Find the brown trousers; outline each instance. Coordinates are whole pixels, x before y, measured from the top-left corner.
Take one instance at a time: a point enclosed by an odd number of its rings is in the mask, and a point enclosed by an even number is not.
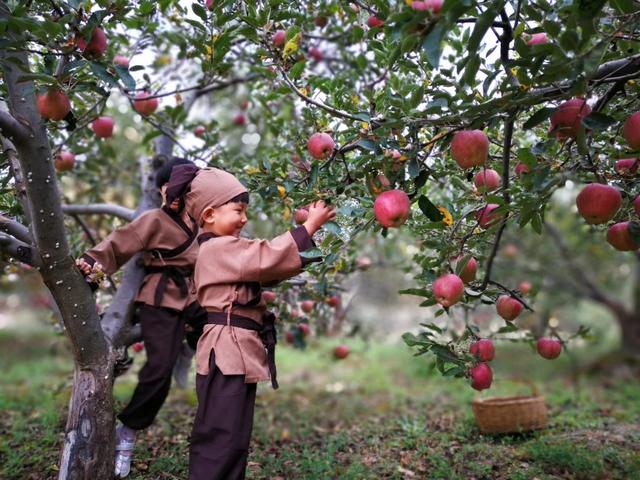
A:
[[[140,371],[138,383],[130,401],[118,417],[123,424],[132,429],[137,430],[144,429],[151,425],[161,407],[166,399],[170,389],[173,368],[181,348],[184,331],[185,318],[183,312],[167,308],[153,306],[142,304],[139,308],[139,317],[147,358],[146,362]]]
[[[245,375],[223,375],[215,364],[215,355],[212,350],[210,358],[210,375],[196,375],[196,388],[198,400],[198,406],[190,441],[189,480],[240,480],[245,478],[248,453],[253,424],[253,419],[257,385],[245,383]]]

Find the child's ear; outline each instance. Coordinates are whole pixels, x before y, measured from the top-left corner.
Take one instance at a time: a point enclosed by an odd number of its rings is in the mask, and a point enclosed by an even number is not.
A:
[[[207,207],[203,210],[202,217],[202,222],[205,223],[210,224],[214,223],[215,217],[215,209],[212,207]]]

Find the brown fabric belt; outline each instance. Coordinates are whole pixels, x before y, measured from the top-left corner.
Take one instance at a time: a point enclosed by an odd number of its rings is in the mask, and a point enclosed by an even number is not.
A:
[[[188,287],[185,278],[188,278],[193,273],[193,269],[188,267],[168,266],[145,266],[144,268],[145,274],[158,273],[162,274],[155,291],[154,300],[154,306],[158,306],[161,302],[166,290],[169,279],[179,288],[182,298],[187,297],[188,293]]]
[[[273,389],[278,389],[277,374],[275,359],[275,349],[277,341],[277,334],[275,326],[275,315],[270,312],[265,312],[262,317],[263,324],[262,325],[250,318],[234,314],[230,314],[230,326],[256,331],[262,341],[267,353],[268,366],[270,374]],[[207,324],[227,325],[227,314],[222,312],[207,312]]]

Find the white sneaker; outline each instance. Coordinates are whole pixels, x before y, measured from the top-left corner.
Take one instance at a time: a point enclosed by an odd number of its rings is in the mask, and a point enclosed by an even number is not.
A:
[[[115,458],[115,474],[116,478],[124,478],[129,475],[133,451],[135,443],[135,431],[123,425],[119,425],[116,430],[116,444],[115,449],[116,453]]]

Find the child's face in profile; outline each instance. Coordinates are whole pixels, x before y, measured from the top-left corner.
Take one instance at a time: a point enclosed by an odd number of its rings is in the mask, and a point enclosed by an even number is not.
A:
[[[248,206],[246,203],[229,203],[215,208],[207,208],[203,213],[203,230],[213,233],[219,236],[230,236],[239,237],[242,229],[248,221],[246,213]]]

